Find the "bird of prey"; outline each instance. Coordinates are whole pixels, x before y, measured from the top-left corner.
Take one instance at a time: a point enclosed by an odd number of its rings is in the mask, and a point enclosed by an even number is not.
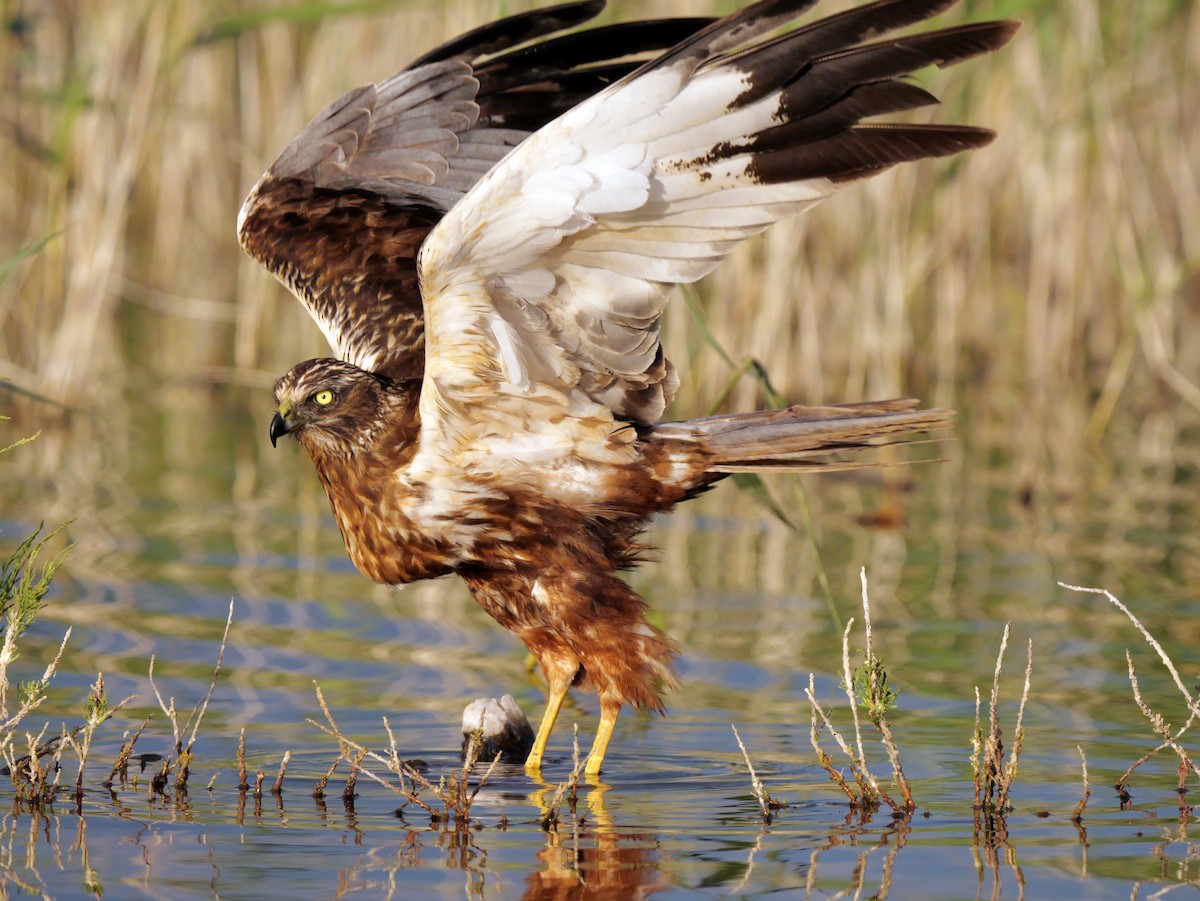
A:
[[[949,413],[904,400],[753,412],[674,422],[660,421],[679,381],[658,340],[660,317],[673,286],[703,278],[744,239],[814,205],[846,184],[903,162],[983,147],[994,134],[972,126],[876,122],[872,118],[937,102],[905,76],[928,66],[948,66],[997,49],[1013,35],[1016,22],[985,22],[913,34],[892,34],[952,7],[957,0],[880,0],[805,24],[795,22],[816,0],[762,0],[719,20],[658,20],[563,33],[597,15],[604,2],[596,0],[531,11],[475,30],[433,51],[385,81],[351,91],[324,110],[293,140],[252,189],[239,215],[239,242],[309,308],[338,357],[301,362],[277,381],[270,439],[292,434],[312,458],[355,566],[373,580],[393,586],[456,572],[489,615],[519,637],[538,661],[549,686],[547,707],[525,768],[537,775],[559,707],[573,684],[598,691],[602,716],[585,772],[598,775],[620,708],[628,704],[661,712],[675,647],[645,616],[646,604],[617,574],[638,562],[645,523],[733,472],[820,469],[830,454],[946,424]]]

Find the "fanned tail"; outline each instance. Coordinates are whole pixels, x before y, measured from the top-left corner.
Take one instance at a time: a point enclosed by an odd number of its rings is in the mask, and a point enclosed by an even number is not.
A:
[[[825,471],[860,468],[878,463],[845,461],[844,453],[875,447],[912,442],[913,435],[950,426],[954,411],[943,409],[918,409],[919,402],[911,397],[881,401],[820,406],[797,405],[781,410],[735,414],[657,425],[654,430],[660,438],[689,440],[699,444],[707,456],[709,473],[821,470]]]

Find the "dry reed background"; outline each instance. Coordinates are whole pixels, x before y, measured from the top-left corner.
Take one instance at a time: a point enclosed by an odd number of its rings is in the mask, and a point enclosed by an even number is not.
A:
[[[1177,496],[1177,467],[1200,468],[1194,437],[1200,401],[1200,9],[1180,0],[1102,6],[1091,0],[969,0],[939,22],[1012,15],[1027,25],[1003,53],[945,73],[922,73],[944,104],[933,117],[989,125],[1001,134],[992,146],[967,158],[907,166],[857,186],[743,248],[698,291],[710,326],[735,359],[757,356],[783,394],[796,401],[837,401],[908,393],[964,411],[957,431],[969,461],[946,469],[939,505],[969,504],[953,484],[995,445],[1005,448],[1004,487],[1043,499],[1050,517],[1070,516],[1056,502],[1120,477],[1133,504]],[[5,2],[0,58],[8,104],[0,119],[0,261],[46,242],[11,268],[0,287],[0,375],[25,388],[104,416],[45,435],[22,476],[54,477],[63,519],[86,493],[107,509],[134,501],[128,462],[134,414],[124,402],[152,387],[163,413],[166,468],[194,468],[207,452],[195,419],[213,415],[197,386],[250,387],[268,410],[267,387],[290,364],[327,348],[301,307],[240,252],[232,233],[241,198],[275,154],[308,118],[344,89],[385,76],[444,36],[534,4],[477,0],[263,4],[169,0]],[[685,376],[677,413],[703,413],[731,376],[679,303],[669,313],[668,346]],[[741,4],[684,0],[635,3],[615,0],[606,19],[722,12]],[[254,452],[238,441],[235,494],[244,501],[260,490]],[[128,522],[118,516],[91,540],[116,548],[133,543]],[[745,558],[772,582],[789,576],[756,545]],[[761,405],[758,386],[747,378],[730,395],[730,407]],[[325,505],[315,493],[300,502],[305,521],[316,522]],[[238,541],[253,549],[258,523],[250,519]],[[179,522],[181,542],[202,524]],[[47,409],[37,406],[35,428],[47,424]],[[166,483],[169,496],[197,490]],[[826,1],[825,13],[851,4]]]
[[[1200,409],[1200,341],[1197,266],[1200,261],[1200,10],[1177,0],[1105,6],[1088,0],[975,0],[942,20],[1006,15],[1027,20],[1019,39],[1000,55],[930,79],[945,103],[933,116],[986,124],[1001,132],[992,148],[956,162],[908,166],[850,190],[818,210],[745,248],[703,290],[715,330],[737,356],[753,352],[790,396],[826,401],[916,391],[940,403],[962,402],[961,384],[1019,386],[1006,400],[1034,414],[1061,409],[1063,388],[1094,400],[1093,437],[1131,386],[1156,406],[1184,403]],[[54,0],[6,4],[2,62],[9,105],[3,116],[0,246],[4,257],[51,235],[43,250],[18,267],[3,287],[3,376],[68,403],[95,399],[98,378],[122,363],[120,325],[125,312],[147,306],[167,314],[149,346],[160,369],[184,376],[239,377],[263,382],[322,342],[299,311],[235,246],[232,224],[241,198],[273,155],[308,118],[342,90],[389,73],[439,38],[532,3],[418,1],[362,4]],[[614,3],[609,18],[720,12],[735,4],[694,2]],[[727,375],[706,356],[688,381],[681,407],[691,411],[717,395]],[[698,352],[699,341],[677,310],[672,339],[682,360]],[[749,385],[734,402],[752,404]]]

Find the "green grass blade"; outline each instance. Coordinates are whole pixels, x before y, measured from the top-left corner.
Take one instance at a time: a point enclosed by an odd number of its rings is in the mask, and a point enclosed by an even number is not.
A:
[[[28,389],[16,385],[0,376],[0,391],[5,391],[43,403],[65,411],[76,411],[74,407]],[[25,439],[11,446],[16,447],[30,439]],[[0,417],[1,420],[8,417]]]
[[[4,285],[8,278],[22,262],[41,251],[49,241],[58,236],[62,232],[54,232],[27,245],[8,258],[0,261],[0,288]]]

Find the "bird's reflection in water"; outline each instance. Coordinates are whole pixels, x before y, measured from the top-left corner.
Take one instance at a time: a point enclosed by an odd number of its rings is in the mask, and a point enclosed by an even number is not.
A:
[[[620,831],[614,825],[604,802],[609,785],[594,782],[578,803],[564,804],[553,829],[547,831],[547,846],[536,855],[544,868],[529,874],[522,898],[528,901],[566,901],[570,899],[627,899],[644,897],[668,886],[669,878],[660,868],[658,859],[659,841],[656,835],[638,831]],[[546,816],[547,788],[534,793],[533,799]]]

